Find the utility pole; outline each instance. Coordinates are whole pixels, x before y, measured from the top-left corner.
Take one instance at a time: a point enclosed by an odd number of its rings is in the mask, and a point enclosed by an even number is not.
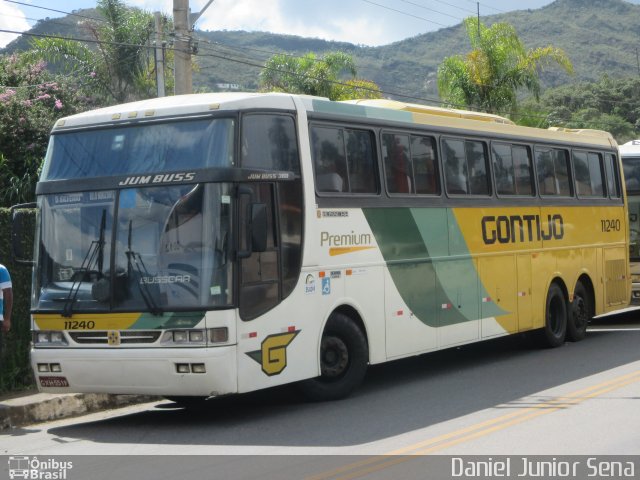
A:
[[[162,36],[162,17],[160,12],[154,12],[155,20],[155,30],[156,34],[155,49],[156,71],[157,93],[157,97],[165,97],[165,88],[164,75],[165,71],[164,60],[164,52]]]
[[[192,79],[191,56],[192,49],[191,34],[193,30],[192,26],[195,22],[213,2],[215,0],[209,0],[203,9],[196,14],[190,14],[189,0],[173,0],[173,12],[175,35],[174,52],[175,74],[175,95],[182,94],[192,93]]]
[[[189,28],[189,0],[173,0],[173,12],[175,35],[174,52],[175,74],[175,95],[192,93],[191,45],[191,40]]]

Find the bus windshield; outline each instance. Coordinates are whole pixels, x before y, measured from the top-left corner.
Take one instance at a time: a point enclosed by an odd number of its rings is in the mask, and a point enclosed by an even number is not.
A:
[[[211,167],[230,167],[234,165],[234,120],[229,118],[174,121],[167,123],[143,123],[115,128],[89,129],[56,134],[52,135],[40,181],[95,177],[152,172],[168,172]]]
[[[622,158],[628,202],[630,237],[630,259],[633,261],[640,261],[640,156],[623,156]]]
[[[232,197],[230,183],[131,188],[117,191],[99,191],[70,194],[52,194],[40,198],[40,239],[33,302],[35,310],[62,310],[68,315],[80,311],[148,311],[159,314],[166,309],[211,308],[230,306],[232,302],[232,266],[229,253],[232,222]]]

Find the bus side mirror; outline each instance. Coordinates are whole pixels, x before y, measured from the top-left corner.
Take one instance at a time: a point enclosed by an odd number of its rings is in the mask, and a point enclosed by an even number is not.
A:
[[[11,250],[14,261],[20,265],[33,266],[35,262],[32,257],[33,253],[33,246],[35,227],[35,213],[36,203],[27,203],[12,206],[10,210],[12,219],[11,226]]]
[[[268,226],[267,223],[267,206],[263,203],[253,203],[251,206],[251,248],[253,252],[262,252],[266,251],[267,247]]]

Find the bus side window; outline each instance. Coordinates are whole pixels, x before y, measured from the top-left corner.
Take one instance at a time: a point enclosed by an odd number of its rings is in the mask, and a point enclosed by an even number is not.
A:
[[[442,144],[442,150],[444,166],[446,189],[448,194],[468,194],[467,175],[467,166],[465,154],[465,146],[463,140],[451,139],[443,139]]]
[[[617,161],[615,156],[611,154],[605,154],[605,166],[607,181],[607,191],[610,198],[620,198],[620,186],[619,177],[617,173]]]
[[[241,164],[243,168],[254,168],[270,170],[289,171],[300,173],[298,146],[293,118],[285,115],[259,114],[251,114],[243,116],[242,129],[242,139]]]
[[[383,156],[388,192],[393,194],[396,193],[412,193],[413,189],[413,174],[409,156],[410,154],[409,139],[409,135],[391,134],[382,134],[383,150]]]
[[[487,158],[484,143],[477,141],[465,141],[465,145],[468,176],[469,188],[469,193],[473,195],[490,195],[490,183],[489,185]]]
[[[568,154],[566,150],[543,147],[536,147],[535,152],[535,157],[540,194],[544,196],[571,196],[570,176],[569,171]]]
[[[599,197],[605,197],[603,178],[604,174],[603,168],[603,164],[601,155],[597,153],[589,152],[588,156],[588,160],[591,186],[593,195]]]
[[[490,195],[490,188],[486,150],[484,142],[456,139],[443,139],[443,157],[447,190],[450,194]]]
[[[416,193],[421,194],[428,194],[435,195],[439,194],[438,170],[437,172],[435,139],[432,137],[411,135],[411,157],[413,168],[415,188]]]
[[[373,138],[372,132],[365,130],[346,129],[338,127],[311,126],[311,143],[317,192],[322,193],[340,192],[361,193],[378,193],[378,178]]]
[[[348,171],[350,190],[351,193],[378,193],[377,183],[376,160],[371,132],[363,130],[356,130],[346,129],[346,146],[348,165]]]
[[[593,192],[591,186],[589,167],[587,152],[577,151],[573,151],[573,158],[575,174],[576,188],[578,196],[592,196]]]
[[[344,192],[349,190],[347,182],[346,156],[344,148],[344,135],[342,129],[336,128],[315,126],[311,128],[312,144],[312,151],[313,157],[317,191],[325,193],[334,192]]]
[[[501,195],[526,195],[530,196],[533,194],[532,179],[532,171],[531,158],[527,147],[516,145],[493,143],[492,148],[493,163],[497,193]]]

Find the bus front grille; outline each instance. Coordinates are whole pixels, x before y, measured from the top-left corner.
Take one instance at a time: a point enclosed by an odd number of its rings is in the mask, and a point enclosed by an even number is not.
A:
[[[119,331],[120,344],[148,344],[155,343],[159,338],[161,334],[161,331],[152,331],[132,330],[130,331]],[[68,333],[73,341],[79,344],[91,344],[98,345],[103,344],[105,345],[109,343],[109,331],[92,331],[72,332],[74,331]]]

